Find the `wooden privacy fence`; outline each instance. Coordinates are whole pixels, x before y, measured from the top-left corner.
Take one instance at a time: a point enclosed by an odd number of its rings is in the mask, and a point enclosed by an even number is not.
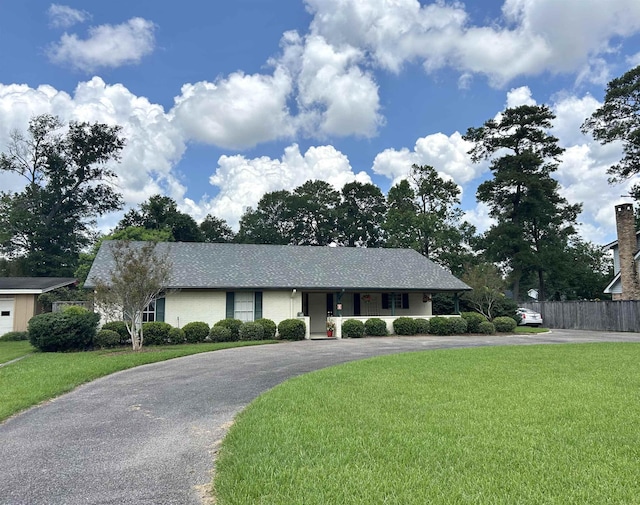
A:
[[[541,313],[544,321],[544,326],[550,328],[596,330],[631,332],[640,332],[640,300],[634,301],[570,301],[562,302],[556,301],[534,302],[525,302],[520,306],[532,309]]]

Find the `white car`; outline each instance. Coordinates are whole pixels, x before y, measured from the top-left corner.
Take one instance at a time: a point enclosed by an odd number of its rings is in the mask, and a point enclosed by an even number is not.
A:
[[[541,326],[543,323],[542,315],[539,313],[527,308],[519,308],[515,311],[520,317],[519,325]]]

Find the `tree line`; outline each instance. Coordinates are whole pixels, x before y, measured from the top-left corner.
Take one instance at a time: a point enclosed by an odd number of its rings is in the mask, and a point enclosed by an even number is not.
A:
[[[85,277],[101,239],[112,239],[250,243],[358,247],[402,247],[414,249],[467,281],[473,287],[500,290],[509,288],[517,300],[529,289],[537,289],[539,299],[579,299],[600,297],[611,275],[609,261],[599,246],[582,240],[575,231],[581,204],[570,204],[559,194],[559,184],[554,177],[563,149],[551,133],[554,114],[547,105],[526,105],[510,108],[478,127],[469,128],[463,138],[471,142],[470,158],[473,162],[490,161],[491,177],[477,187],[476,200],[487,204],[494,223],[481,235],[464,219],[460,204],[460,188],[430,165],[408,167],[407,177],[390,188],[386,196],[372,183],[349,182],[338,190],[322,180],[310,180],[291,191],[282,190],[265,193],[256,206],[245,209],[236,234],[224,220],[210,214],[200,223],[178,209],[175,200],[158,194],[126,213],[111,234],[101,238],[95,231],[96,218],[124,207],[112,169],[126,143],[119,126],[73,122],[65,125],[55,116],[43,115],[31,119],[26,135],[15,131],[5,153],[0,154],[0,171],[15,173],[27,181],[22,192],[0,192],[0,275]],[[624,158],[609,169],[612,184],[640,172],[640,66],[608,84],[604,104],[581,127],[603,143],[622,141]],[[634,188],[633,194],[640,197],[640,188]]]

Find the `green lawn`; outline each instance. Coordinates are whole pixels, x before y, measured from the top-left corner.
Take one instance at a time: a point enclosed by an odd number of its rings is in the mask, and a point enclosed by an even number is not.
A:
[[[0,364],[10,361],[19,357],[24,356],[34,351],[34,350],[29,341],[4,341],[0,340]]]
[[[81,384],[112,373],[140,365],[157,362],[188,355],[233,347],[271,343],[276,341],[254,341],[246,342],[186,344],[177,346],[147,347],[141,352],[133,352],[129,349],[107,350],[87,352],[63,353],[34,353],[14,363],[0,367],[0,421],[20,411],[69,391]],[[0,362],[5,361],[5,357],[24,355],[33,350],[28,342],[0,342]]]
[[[496,347],[421,352],[378,358],[339,366],[295,378],[264,394],[240,415],[224,440],[216,465],[215,489],[218,505],[243,504],[396,504],[400,505],[449,504],[637,504],[640,491],[640,350],[639,344],[603,344]]]
[[[517,326],[515,330],[515,333],[526,334],[531,333],[531,334],[548,332],[550,330],[547,328],[538,327],[526,326]]]

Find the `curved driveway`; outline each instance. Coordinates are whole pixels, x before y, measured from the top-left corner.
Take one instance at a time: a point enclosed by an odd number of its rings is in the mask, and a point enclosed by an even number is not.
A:
[[[65,504],[126,504],[183,505],[207,503],[206,494],[211,482],[211,473],[217,447],[235,415],[260,394],[291,377],[332,365],[378,355],[430,349],[512,344],[619,341],[640,342],[640,334],[556,330],[547,334],[501,337],[396,337],[333,341],[310,341],[231,349],[181,358],[120,372],[80,387],[72,392],[0,424],[0,504]]]

